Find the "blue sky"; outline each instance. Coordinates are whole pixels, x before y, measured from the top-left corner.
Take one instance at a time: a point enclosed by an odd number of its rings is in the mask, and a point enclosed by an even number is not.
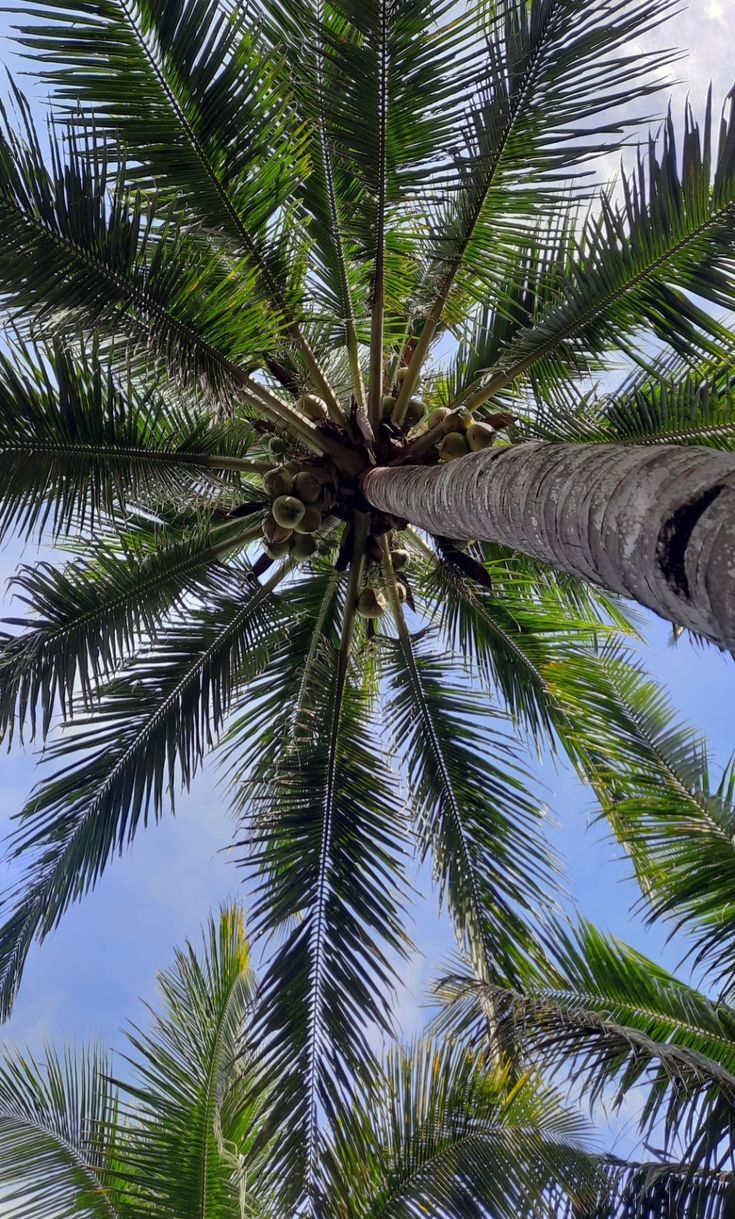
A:
[[[137,996],[153,998],[155,970],[168,963],[173,945],[196,934],[210,907],[240,891],[239,875],[225,849],[232,836],[232,823],[216,785],[217,769],[210,765],[179,804],[177,815],[142,833],[128,855],[109,869],[96,892],[68,914],[59,931],[32,954],[14,1016],[3,1032],[6,1039],[37,1044],[45,1037],[78,1040],[95,1036],[119,1046],[122,1021],[138,1014]],[[598,827],[589,831],[586,825],[593,810],[591,797],[572,776],[542,765],[538,775],[547,788],[546,799],[559,824],[554,839],[568,862],[572,896],[582,913],[653,955],[675,964],[678,953],[665,947],[662,932],[646,932],[628,913],[636,891],[625,880],[627,870]],[[650,642],[643,653],[650,669],[668,685],[681,712],[710,735],[715,756],[724,762],[735,746],[735,672],[732,661],[713,650],[695,649],[684,639],[675,650],[668,646],[669,627],[651,619],[647,631]],[[678,110],[690,88],[695,105],[702,102],[707,81],[714,77],[718,103],[731,87],[733,68],[726,11],[734,0],[703,0],[693,11],[682,13],[651,38],[652,45],[692,48],[691,59],[676,68]],[[407,1034],[416,1031],[423,1017],[415,998],[454,945],[446,924],[437,925],[431,901],[416,907],[413,934],[422,952],[405,972],[407,989],[401,1000],[400,1016]],[[10,817],[21,806],[33,782],[33,757],[18,752],[0,759],[0,834],[8,828]],[[11,546],[0,552],[0,580],[3,584],[13,569],[18,552]],[[8,18],[0,17],[0,36],[7,31]],[[9,879],[0,866],[0,890]]]

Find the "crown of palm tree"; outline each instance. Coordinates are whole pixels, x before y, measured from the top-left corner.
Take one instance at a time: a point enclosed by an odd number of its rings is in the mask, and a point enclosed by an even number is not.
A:
[[[207,926],[202,947],[184,946],[171,969],[159,974],[160,1010],[148,1009],[148,1029],[128,1028],[124,1081],[114,1081],[110,1057],[99,1048],[83,1053],[46,1048],[43,1062],[21,1051],[5,1051],[0,1061],[0,1197],[16,1219],[128,1219],[142,1214],[167,1219],[273,1219],[286,1213],[278,1189],[277,1158],[268,1125],[269,1095],[257,1091],[258,1067],[241,1048],[255,990],[240,911],[229,907]],[[359,1098],[323,1151],[318,1208],[324,1218],[417,1215],[509,1218],[548,1212],[545,1198],[553,1199],[556,1214],[571,1216],[575,1200],[601,1197],[607,1183],[604,1165],[584,1147],[585,1123],[562,1107],[554,1093],[531,1076],[513,1085],[500,1070],[488,1073],[479,1054],[428,1039],[387,1056],[368,1094]]]
[[[525,768],[523,742],[565,749],[624,835],[656,779],[660,801],[642,869],[657,873],[657,832],[684,861],[689,798],[650,741],[645,716],[659,705],[618,642],[633,629],[615,597],[500,547],[420,531],[370,504],[363,475],[375,464],[402,469],[492,443],[532,437],[733,447],[730,332],[702,304],[732,306],[735,124],[722,120],[718,149],[687,113],[681,160],[670,121],[619,195],[589,187],[590,160],[618,149],[636,103],[648,106],[658,57],[631,54],[630,43],[673,8],[667,0],[510,0],[459,7],[441,0],[257,0],[89,0],[74,10],[62,0],[36,0],[19,37],[53,87],[54,121],[46,140],[17,92],[0,140],[0,284],[15,337],[0,366],[1,525],[22,535],[43,534],[79,552],[66,566],[21,567],[15,583],[25,611],[1,644],[0,729],[47,736],[51,771],[21,812],[10,850],[26,867],[6,902],[0,938],[0,998],[9,1011],[31,942],[45,936],[148,820],[158,818],[224,734],[244,864],[253,878],[253,933],[278,939],[260,987],[254,1037],[261,1045],[287,1196],[315,1196],[323,1123],[336,1125],[357,1081],[375,1071],[370,1024],[388,1029],[396,962],[409,948],[404,919],[409,855],[426,856],[480,980],[516,981],[546,967],[535,916],[553,900],[557,870]],[[642,349],[646,363],[611,394],[591,395],[589,376]],[[724,891],[732,872],[724,821],[708,839]],[[689,897],[708,939],[703,898]]]
[[[519,992],[456,976],[442,983],[446,1007],[436,1034],[386,1055],[369,1087],[357,1096],[323,1146],[316,1208],[327,1219],[427,1215],[445,1218],[624,1219],[645,1215],[652,1219],[725,1219],[735,1188],[732,1164],[735,1041],[733,1008],[706,998],[630,949],[583,924],[576,933],[559,927],[552,973],[531,991]],[[129,1025],[122,1080],[114,1076],[111,1057],[99,1047],[80,1052],[45,1047],[42,1061],[26,1051],[6,1049],[0,1060],[0,1197],[16,1219],[151,1216],[182,1219],[274,1219],[284,1213],[277,1145],[269,1118],[274,1095],[260,1088],[260,1067],[247,1048],[247,1031],[257,993],[241,911],[231,905],[209,920],[200,947],[187,943],[158,981],[161,1002],[146,1012],[146,1027]],[[537,1067],[550,1070],[571,1063],[569,1083],[582,1082],[593,1103],[617,1083],[617,1104],[633,1089],[647,1090],[639,1125],[650,1136],[659,1129],[680,1154],[640,1163],[594,1154],[585,1147],[587,1127],[542,1080]],[[510,1033],[514,1042],[515,1073],[487,1054],[488,1008],[493,1007],[493,1032]]]

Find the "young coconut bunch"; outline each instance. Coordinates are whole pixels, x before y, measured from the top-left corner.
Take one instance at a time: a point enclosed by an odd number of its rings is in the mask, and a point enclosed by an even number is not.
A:
[[[143,827],[163,816],[224,736],[243,863],[253,875],[252,931],[270,951],[253,1025],[261,1044],[280,1194],[296,1214],[316,1214],[325,1138],[374,1066],[375,1029],[390,1031],[393,988],[406,951],[407,868],[415,851],[431,861],[437,891],[480,978],[511,981],[542,965],[535,916],[554,901],[557,865],[546,844],[541,802],[527,779],[525,744],[566,752],[608,810],[643,742],[632,706],[639,677],[613,645],[632,632],[619,593],[729,646],[727,571],[716,606],[687,555],[705,536],[727,544],[734,426],[724,381],[732,336],[693,300],[732,305],[730,266],[735,210],[735,125],[726,115],[718,148],[688,114],[683,163],[668,123],[622,199],[602,189],[583,227],[572,213],[592,160],[613,152],[660,85],[660,54],[630,56],[629,47],[677,6],[668,0],[517,0],[457,10],[449,0],[254,0],[134,0],[36,0],[18,38],[53,97],[53,131],[40,139],[21,95],[12,95],[0,135],[0,291],[16,337],[0,363],[0,527],[60,547],[63,559],[18,570],[22,617],[10,623],[0,654],[0,732],[46,740],[41,781],[14,824],[0,938],[0,1010],[10,1011],[31,944],[44,939]],[[590,375],[656,343],[687,367],[649,360],[636,388],[590,403]],[[617,545],[631,497],[645,490],[639,547],[626,567]],[[672,817],[683,798],[654,754],[649,767]]]

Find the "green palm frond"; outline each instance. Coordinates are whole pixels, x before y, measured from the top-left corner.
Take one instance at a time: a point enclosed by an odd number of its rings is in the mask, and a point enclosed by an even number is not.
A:
[[[507,1219],[521,1215],[550,1215],[544,1196],[556,1187],[561,1195],[579,1200],[595,1197],[598,1187],[596,1159],[581,1148],[587,1132],[583,1121],[563,1109],[554,1093],[528,1077],[513,1087],[500,1071],[488,1071],[481,1057],[449,1042],[442,1044],[428,1040],[390,1054],[373,1090],[344,1120],[328,1160],[332,1188],[327,1196],[326,1215],[362,1219],[380,1216],[403,1219],[420,1214],[451,1219],[480,1219],[489,1214]]]
[[[315,1206],[320,1187],[322,1141],[319,1114],[332,1124],[358,1079],[368,1079],[375,1064],[369,1034],[374,1025],[388,1031],[396,961],[408,946],[402,924],[404,826],[394,781],[374,744],[378,736],[371,714],[372,690],[361,678],[359,656],[345,667],[342,597],[337,600],[333,575],[325,575],[300,632],[291,630],[272,662],[248,692],[248,709],[238,715],[239,757],[243,783],[240,799],[243,809],[242,861],[254,877],[253,931],[258,935],[278,935],[279,943],[261,982],[251,1042],[261,1048],[261,1075],[272,1096],[268,1133],[279,1132],[272,1173],[284,1205]]]
[[[110,1064],[107,1056],[97,1049],[83,1053],[59,1052],[47,1045],[42,1063],[29,1053],[18,1050],[5,1050],[0,1058],[0,1198],[7,1214],[16,1219],[122,1219],[122,1214],[103,1185],[111,1148],[112,1120],[116,1111],[115,1093],[109,1083]]]
[[[568,206],[570,179],[589,170],[589,160],[619,147],[621,134],[634,117],[633,104],[661,88],[652,71],[660,57],[631,52],[629,43],[662,21],[671,7],[667,0],[632,3],[628,0],[599,5],[580,0],[508,0],[494,7],[483,36],[474,35],[483,52],[475,66],[474,88],[453,152],[457,190],[449,190],[430,220],[427,255],[429,270],[423,290],[424,326],[400,404],[413,392],[419,370],[453,293],[484,306],[489,293],[495,295],[538,223],[539,211],[549,216]]]
[[[131,841],[142,820],[160,816],[166,801],[172,801],[177,787],[187,787],[205,755],[217,739],[237,686],[263,668],[279,628],[274,622],[272,591],[283,575],[283,567],[262,587],[245,571],[221,568],[220,589],[212,590],[207,608],[178,616],[157,633],[151,649],[135,660],[103,691],[96,714],[73,721],[71,734],[54,742],[47,750],[48,759],[62,764],[60,769],[34,791],[11,838],[11,854],[25,862],[27,871],[4,898],[5,921],[0,932],[0,993],[3,1011],[9,1011],[32,939],[45,937],[56,926],[68,905],[91,888],[113,856]]]
[[[460,939],[467,946],[480,977],[516,976],[521,961],[538,953],[531,929],[534,911],[553,902],[557,882],[555,861],[543,833],[543,813],[530,791],[513,740],[497,712],[472,687],[470,673],[463,682],[447,658],[430,651],[426,643],[412,638],[399,610],[399,641],[386,647],[386,724],[392,746],[405,763],[422,854],[430,854],[442,897],[447,901]]]
[[[693,295],[714,306],[732,309],[733,297],[729,266],[733,237],[735,194],[735,103],[721,124],[718,147],[712,148],[711,98],[701,129],[687,107],[681,158],[672,118],[668,118],[659,141],[650,140],[646,162],[640,156],[636,173],[624,180],[622,200],[603,192],[597,210],[590,214],[558,286],[556,301],[509,343],[498,365],[486,379],[475,382],[461,394],[470,408],[478,407],[514,380],[532,371],[534,382],[547,392],[564,382],[568,368],[588,369],[607,352],[626,349],[631,339],[645,336],[693,358],[715,350],[717,340],[727,339],[727,331],[693,299]]]
[[[735,399],[732,380],[733,351],[727,344],[719,356],[693,363],[689,360],[667,359],[635,371],[621,388],[613,394],[599,395],[590,394],[568,395],[545,409],[539,417],[528,420],[526,426],[530,433],[540,438],[578,443],[667,444],[705,446],[731,452],[735,446]]]
[[[10,587],[26,608],[24,616],[5,619],[10,625],[28,628],[19,634],[0,633],[0,737],[29,722],[32,737],[38,728],[46,737],[56,710],[66,718],[72,716],[76,698],[88,707],[115,672],[146,639],[154,639],[162,621],[181,608],[186,598],[206,599],[208,591],[222,584],[221,559],[260,532],[259,524],[247,530],[239,520],[197,529],[152,531],[149,548],[142,548],[140,533],[122,541],[122,553],[116,552],[109,543],[88,544],[88,559],[76,561],[59,570],[46,563],[18,569]]]
[[[643,1214],[648,1219],[670,1219],[673,1214],[679,1219],[728,1219],[735,1196],[735,1179],[730,1172],[701,1172],[686,1163],[649,1161],[640,1163],[619,1161],[610,1156],[607,1165],[607,1181],[601,1200],[591,1208],[573,1209],[567,1219],[639,1219]]]
[[[699,1172],[719,1170],[732,1154],[735,1137],[732,1114],[735,1097],[735,1009],[713,1001],[619,941],[607,938],[586,922],[573,931],[557,925],[553,933],[553,972],[545,983],[534,979],[522,990],[509,990],[459,976],[446,979],[439,986],[448,1005],[439,1020],[441,1029],[475,1045],[486,1040],[486,1004],[490,1000],[499,1026],[509,1025],[531,1062],[550,1068],[562,1068],[591,1106],[611,1104],[619,1106],[633,1089],[643,1090],[645,1098],[639,1107],[639,1129],[644,1138],[662,1140],[664,1155],[678,1158]]]
[[[246,428],[217,424],[206,409],[194,410],[117,378],[114,359],[102,357],[99,351],[76,347],[72,352],[57,344],[49,349],[15,343],[11,354],[0,354],[0,457],[4,474],[0,494],[0,530],[22,537],[42,532],[55,536],[94,529],[100,517],[126,511],[132,503],[198,495],[207,504],[226,492],[233,477],[227,467],[237,467],[252,435]],[[243,474],[248,463],[242,459]]]
[[[118,1140],[117,1165],[108,1182],[123,1196],[131,1214],[142,1213],[162,1219],[175,1215],[183,1219],[249,1219],[255,1212],[242,1203],[257,1180],[259,1165],[251,1150],[260,1119],[258,1103],[252,1100],[249,1079],[251,1068],[239,1053],[256,986],[240,909],[228,905],[215,920],[211,915],[200,947],[188,943],[177,952],[173,966],[157,976],[161,1000],[158,1009],[149,1009],[153,1025],[144,1031],[133,1025],[127,1032],[127,1080],[119,1084],[122,1114],[128,1119]]]
[[[0,251],[0,288],[8,308],[32,317],[46,329],[67,330],[74,321],[119,336],[122,325],[138,347],[144,338],[176,374],[190,380],[202,377],[215,391],[241,384],[254,359],[277,342],[281,322],[264,312],[255,291],[253,274],[240,260],[229,269],[197,234],[174,227],[169,211],[128,188],[123,166],[110,168],[100,165],[90,138],[67,130],[62,137],[51,132],[50,164],[45,155],[25,101],[16,93],[16,105],[21,114],[23,135],[15,134],[3,107],[0,140],[0,215],[5,236]]]
[[[733,940],[733,837],[735,825],[733,765],[728,765],[719,783],[712,780],[706,746],[700,734],[676,716],[665,693],[654,681],[645,678],[637,667],[613,661],[607,666],[608,688],[605,692],[603,679],[578,694],[578,709],[588,716],[582,747],[588,751],[590,777],[615,836],[631,857],[650,921],[662,920],[689,939],[696,962],[711,967],[714,980],[732,991],[735,944]],[[617,722],[617,748],[611,748],[610,721]]]
[[[129,181],[153,188],[185,215],[199,219],[212,234],[226,235],[231,248],[246,254],[267,294],[277,282],[278,306],[289,293],[288,262],[280,261],[268,228],[307,171],[303,132],[295,117],[278,56],[267,48],[249,14],[228,0],[201,0],[176,7],[166,0],[94,0],[75,14],[60,0],[35,0],[28,12],[33,24],[19,26],[19,40],[75,120],[87,116],[98,134],[111,142],[107,157],[114,158],[126,149],[134,161],[125,173]]]
[[[456,655],[468,657],[489,689],[500,692],[510,715],[541,743],[554,745],[556,733],[563,738],[568,726],[568,707],[562,708],[557,692],[564,682],[566,673],[587,670],[594,681],[595,648],[609,636],[618,637],[622,624],[605,621],[603,605],[576,603],[557,584],[540,580],[518,564],[501,559],[485,563],[493,586],[490,590],[479,587],[444,559],[428,571],[420,587],[420,596]]]

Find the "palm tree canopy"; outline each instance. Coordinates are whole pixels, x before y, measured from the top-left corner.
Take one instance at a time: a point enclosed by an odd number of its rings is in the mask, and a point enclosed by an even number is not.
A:
[[[592,1108],[619,1107],[629,1097],[636,1096],[638,1131],[646,1147],[658,1153],[645,1165],[620,1164],[617,1184],[621,1195],[611,1201],[614,1216],[646,1213],[645,1201],[670,1207],[660,1213],[691,1216],[728,1214],[735,1194],[735,1009],[722,999],[713,999],[675,977],[639,953],[583,922],[576,928],[554,927],[555,949],[547,977],[518,990],[478,981],[466,970],[442,979],[437,988],[445,1005],[436,1023],[437,1032],[476,1052],[488,1042],[488,1011],[493,1011],[497,1037],[510,1041],[526,1064],[550,1072],[562,1070],[565,1087],[576,1088]]]
[[[60,544],[70,561],[21,567],[14,583],[23,608],[0,642],[0,731],[47,739],[44,776],[19,816],[9,846],[19,880],[5,896],[0,941],[0,1010],[9,1012],[27,954],[148,822],[160,818],[223,736],[244,865],[253,879],[253,932],[273,947],[253,1018],[283,1199],[317,1198],[324,1129],[338,1129],[358,1083],[375,1073],[373,1027],[388,1029],[397,964],[409,947],[405,919],[411,856],[426,858],[480,981],[519,984],[548,968],[537,915],[555,900],[558,870],[526,767],[524,743],[566,751],[627,844],[643,818],[648,832],[630,851],[659,916],[671,914],[665,890],[685,887],[692,844],[680,831],[689,816],[706,820],[719,901],[732,881],[733,856],[724,849],[732,795],[695,798],[648,736],[639,701],[657,699],[623,650],[631,617],[615,598],[496,545],[427,535],[369,507],[359,477],[373,464],[420,462],[490,444],[528,439],[735,447],[730,374],[732,336],[713,311],[732,306],[735,123],[685,115],[682,144],[668,120],[618,191],[590,186],[589,163],[618,149],[657,90],[660,58],[631,53],[631,44],[675,7],[667,0],[483,0],[460,11],[448,0],[107,0],[32,0],[18,37],[51,91],[53,124],[40,134],[18,91],[3,112],[0,140],[0,289],[13,343],[0,362],[0,527]],[[687,897],[707,952],[722,937],[730,981],[732,944],[699,892]],[[637,351],[646,355],[618,391],[599,395],[589,380]],[[641,793],[659,777],[656,805],[642,809]]]
[[[131,1219],[142,1214],[160,1219],[271,1219],[287,1214],[273,1182],[274,1145],[266,1130],[271,1097],[252,1088],[258,1067],[242,1048],[253,999],[253,978],[240,910],[231,906],[209,921],[201,944],[180,949],[172,967],[159,975],[160,1006],[147,1012],[147,1029],[128,1027],[124,1080],[114,1081],[110,1060],[100,1049],[83,1054],[46,1048],[43,1062],[20,1051],[6,1051],[0,1061],[0,1195],[17,1218]],[[324,1148],[317,1212],[325,1217],[414,1216],[530,1216],[550,1189],[569,1215],[576,1198],[594,1198],[605,1185],[603,1167],[584,1146],[585,1123],[563,1109],[554,1093],[530,1077],[513,1086],[501,1072],[487,1073],[478,1055],[427,1040],[388,1056],[369,1093],[344,1114],[338,1132]]]

